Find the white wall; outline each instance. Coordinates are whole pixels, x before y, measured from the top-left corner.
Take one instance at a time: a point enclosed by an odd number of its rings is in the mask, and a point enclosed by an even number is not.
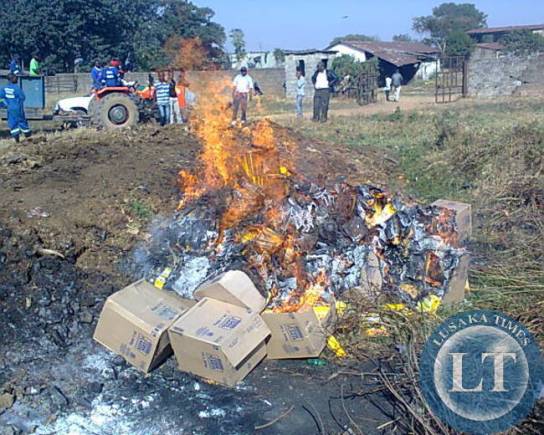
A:
[[[427,62],[421,62],[418,70],[414,78],[424,80],[428,80],[433,77],[440,68],[440,64],[435,61],[431,61]]]
[[[338,44],[333,46],[328,50],[338,51],[339,55],[345,54],[353,56],[357,61],[364,62],[366,61],[366,57],[365,53],[342,44]]]

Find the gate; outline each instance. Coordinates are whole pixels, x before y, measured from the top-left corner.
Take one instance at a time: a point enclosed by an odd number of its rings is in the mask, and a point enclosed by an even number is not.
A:
[[[378,68],[376,66],[372,66],[367,69],[359,74],[355,77],[356,93],[356,100],[359,105],[364,105],[378,102],[377,101],[377,95],[379,72]]]
[[[448,103],[467,96],[467,68],[468,64],[466,56],[443,56],[437,60],[437,69],[435,91],[435,103]]]

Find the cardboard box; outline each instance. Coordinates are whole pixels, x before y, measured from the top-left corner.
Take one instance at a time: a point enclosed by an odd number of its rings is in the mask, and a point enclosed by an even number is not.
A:
[[[106,301],[101,313],[94,335],[95,340],[112,351],[124,357],[126,361],[141,371],[147,373],[164,361],[172,352],[168,336],[167,330],[177,318],[197,302],[184,299],[171,292],[158,289],[144,280],[140,280],[111,295]]]
[[[440,199],[430,204],[433,206],[440,207],[455,211],[456,215],[455,219],[459,237],[459,242],[463,242],[471,238],[472,234],[472,217],[471,204]]]
[[[271,331],[271,337],[267,344],[267,358],[274,359],[313,358],[319,356],[327,343],[327,339],[333,331],[336,318],[335,301],[328,306],[308,308],[303,311],[288,313],[276,313],[272,311],[264,311],[261,316]]]
[[[443,303],[449,305],[459,303],[463,301],[465,297],[465,290],[468,279],[468,272],[470,260],[470,255],[467,253],[460,257],[458,265],[453,273],[449,283],[448,288],[442,299]]]
[[[245,308],[249,308],[253,311],[259,313],[263,310],[266,304],[266,300],[259,292],[249,277],[243,271],[234,270],[223,273],[216,278],[201,285],[193,294],[196,300],[201,300],[206,297]]]
[[[168,332],[170,339],[180,370],[206,378],[228,386],[233,386],[245,377],[266,355],[265,339],[270,335],[270,331],[260,316],[252,310],[205,297],[181,316],[170,328]]]

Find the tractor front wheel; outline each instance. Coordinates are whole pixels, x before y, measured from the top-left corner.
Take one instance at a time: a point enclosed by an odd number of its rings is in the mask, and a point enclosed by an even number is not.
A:
[[[137,105],[128,95],[120,93],[111,93],[96,102],[96,106],[92,112],[92,117],[94,122],[99,128],[110,129],[128,128],[135,126],[139,120],[139,111]]]

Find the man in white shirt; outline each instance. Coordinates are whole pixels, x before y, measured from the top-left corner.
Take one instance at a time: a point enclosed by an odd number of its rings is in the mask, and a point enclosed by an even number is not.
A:
[[[392,78],[388,76],[385,79],[385,85],[384,90],[386,101],[389,101],[390,99],[390,94],[392,82]]]
[[[332,70],[327,70],[323,62],[320,62],[312,78],[315,89],[314,98],[314,108],[313,121],[326,122],[327,120],[331,89],[334,89],[335,84],[339,81],[337,77]]]
[[[241,119],[242,123],[245,123],[247,119],[247,112],[248,100],[251,98],[254,86],[253,79],[248,74],[247,67],[242,67],[239,75],[236,76],[233,81],[233,111],[232,124],[234,125],[236,122],[239,110],[241,110]]]

